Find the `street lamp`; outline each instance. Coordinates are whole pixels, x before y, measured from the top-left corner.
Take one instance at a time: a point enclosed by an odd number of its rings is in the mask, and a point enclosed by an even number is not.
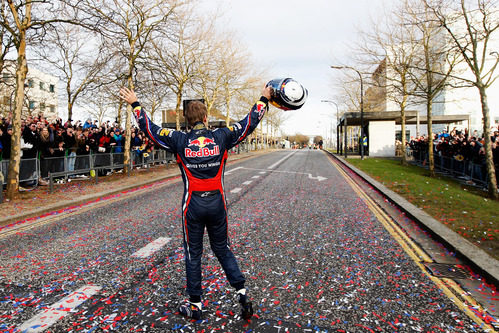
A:
[[[354,71],[359,75],[360,81],[360,86],[361,90],[360,95],[360,103],[361,123],[361,140],[360,147],[361,159],[365,158],[364,157],[364,126],[363,115],[364,111],[363,92],[363,79],[361,73],[356,69],[352,67],[348,66],[329,66],[333,69],[349,69]]]
[[[337,131],[336,129],[337,135],[337,143],[336,148],[338,153],[339,149],[339,133],[338,129],[339,119],[339,109],[337,103],[333,101],[329,100],[321,100],[321,102],[326,103],[330,103],[335,105],[337,112],[336,111],[337,127]],[[332,132],[332,129],[331,130]]]

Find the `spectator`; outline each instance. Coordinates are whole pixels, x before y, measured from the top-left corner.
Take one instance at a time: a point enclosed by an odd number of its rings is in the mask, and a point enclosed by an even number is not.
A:
[[[93,124],[92,123],[91,118],[88,118],[83,125],[83,127],[81,128],[85,129],[89,129],[93,128]]]
[[[115,149],[117,144],[115,138],[115,133],[113,129],[111,129],[106,132],[108,133],[107,135],[109,138],[109,144],[110,148],[109,151],[110,153],[114,153]]]
[[[98,151],[95,162],[95,166],[99,167],[101,166],[105,166],[110,164],[110,158],[109,154],[111,150],[111,139],[110,135],[106,131],[104,127],[101,127],[99,134],[100,136],[98,140]],[[101,169],[100,168],[98,172],[99,176],[103,176],[107,174],[107,170]]]
[[[123,137],[119,129],[116,129],[114,132],[114,140],[116,144],[114,150],[115,153],[122,153],[123,151]]]
[[[11,142],[12,130],[12,126],[9,125],[6,130],[1,136],[0,139],[1,142],[3,147],[2,154],[2,159],[4,160],[8,160],[10,159],[11,147]]]
[[[134,131],[131,132],[130,148],[132,155],[134,165],[139,164],[140,164],[140,155],[139,150],[142,143],[141,137],[137,135],[138,134]]]
[[[471,137],[466,129],[461,131],[455,128],[448,134],[445,130],[438,134],[435,134],[433,142],[436,166],[467,177],[471,184],[475,179],[485,183],[487,178],[485,146],[485,138],[479,135],[478,131],[474,130]],[[426,165],[427,149],[428,142],[426,137],[411,139],[410,145],[414,158],[421,161]],[[492,153],[496,174],[498,174],[499,146],[499,128],[495,127],[491,127],[490,138],[492,145]]]
[[[64,141],[58,141],[56,142],[55,143],[55,147],[52,155],[54,158],[51,168],[52,166],[51,172],[60,172],[64,171],[64,158],[65,154]]]
[[[30,126],[25,127],[22,133],[22,138],[25,144],[20,147],[23,151],[22,158],[25,159],[33,159],[37,157],[39,138],[38,134],[36,130],[36,123],[32,123],[28,125]]]
[[[3,147],[2,142],[0,139],[0,160],[2,160],[2,155]],[[3,135],[3,131],[1,127],[0,128],[0,137],[4,136]]]
[[[64,142],[63,129],[64,128],[57,128],[55,132],[54,139],[54,146],[57,147],[58,147],[59,142]]]
[[[90,153],[90,146],[88,134],[89,132],[89,127],[79,132],[76,137],[76,145],[77,147],[76,152],[76,156],[75,170],[89,169],[90,165],[89,157]]]
[[[114,132],[114,140],[115,144],[114,148],[113,163],[116,164],[123,164],[123,141],[124,139],[119,128],[116,128]]]
[[[148,167],[148,163],[153,150],[153,145],[152,143],[147,136],[144,135],[141,146],[139,149],[139,153],[140,155],[143,159],[144,167],[146,168]]]
[[[137,135],[135,131],[132,131],[131,134],[131,141],[130,139],[131,150],[134,151],[138,149],[142,145],[142,141],[140,136],[137,136]]]
[[[68,157],[67,159],[67,163],[68,171],[74,171],[75,164],[76,158],[76,154],[77,146],[73,128],[71,127],[67,127],[65,132],[63,134],[64,147],[66,148]]]
[[[97,126],[98,122],[88,118],[83,123],[77,120],[68,119],[65,123],[61,118],[57,118],[50,122],[41,114],[35,114],[21,119],[21,154],[22,160],[20,168],[20,179],[39,180],[39,184],[45,184],[49,172],[72,171],[81,169],[88,170],[91,164],[90,155],[96,153],[94,166],[106,166],[111,164],[110,153],[113,153],[113,165],[123,163],[124,140],[123,129],[115,122],[113,128],[109,121],[103,122],[101,126]],[[148,140],[144,143],[142,139],[144,134],[140,132],[136,126],[132,126],[132,138],[130,147],[135,154],[131,157],[136,162],[143,157],[147,160],[154,149],[154,143]],[[9,160],[10,156],[12,131],[10,116],[0,118],[0,159]],[[40,170],[38,171],[36,159],[39,159]],[[65,158],[67,162],[66,169],[64,162]],[[35,172],[40,171],[40,175],[35,174]],[[103,170],[102,175],[107,174]]]
[[[47,182],[45,180],[48,176],[48,174],[51,170],[52,158],[54,149],[54,145],[53,138],[51,138],[48,127],[44,127],[40,133],[40,141],[39,145],[40,157],[40,161],[41,173],[39,181],[39,185],[47,185]]]
[[[72,119],[68,119],[66,123],[64,123],[64,129],[67,129],[69,127],[73,127],[72,123]]]

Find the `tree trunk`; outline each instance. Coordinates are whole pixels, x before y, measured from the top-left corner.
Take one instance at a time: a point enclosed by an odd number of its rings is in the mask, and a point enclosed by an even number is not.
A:
[[[270,146],[269,145],[269,123],[270,122],[266,121],[266,147]]]
[[[261,141],[262,149],[264,149],[264,140],[263,125],[263,121],[261,121],[260,124],[261,137]]]
[[[226,109],[227,107],[226,113],[227,111],[226,118],[226,127],[229,127],[230,125],[230,102],[231,98],[230,98],[229,94],[227,94],[226,101]]]
[[[181,89],[179,89],[179,93],[177,93],[176,108],[176,130],[179,131],[181,127],[180,126],[180,108],[182,97]],[[185,116],[185,110],[183,110],[184,114]]]
[[[490,116],[488,104],[487,99],[486,89],[482,84],[477,88],[479,88],[483,119],[483,127],[485,146],[486,161],[486,165],[488,178],[488,189],[489,197],[494,199],[498,199],[499,195],[497,189],[497,181],[496,177],[492,151],[492,143],[490,139]]]
[[[117,119],[117,120],[118,125],[121,125],[122,121],[122,108],[124,104],[123,100],[120,99],[118,106]]]
[[[125,132],[124,155],[124,162],[123,160],[124,167],[124,171],[127,175],[129,170],[126,166],[130,165],[131,157],[130,147],[131,139],[131,120],[132,108],[129,104],[126,109],[125,128]],[[133,90],[134,87],[131,70],[128,77],[128,83],[129,89]],[[130,170],[131,172],[131,167]]]
[[[401,136],[402,134],[401,141],[402,158],[401,161],[402,165],[406,166],[408,164],[407,159],[406,152],[405,154],[406,138],[406,120],[405,111],[407,100],[407,95],[404,94],[403,99],[401,105]]]
[[[67,113],[68,119],[72,119],[73,108],[73,104],[71,96],[71,83],[69,79],[66,85],[67,100],[68,110],[68,115]]]
[[[206,100],[207,112],[207,116],[208,122],[209,124],[209,120],[211,115],[211,111],[213,107],[214,101],[216,100],[212,99],[214,100],[210,102],[207,98]]]
[[[432,99],[428,97],[427,104],[427,121],[428,143],[428,162],[430,174],[430,177],[435,177],[434,155],[433,152],[433,142],[432,121]]]
[[[18,192],[19,186],[20,150],[21,128],[21,118],[24,96],[24,84],[27,74],[26,48],[25,33],[21,31],[20,36],[20,43],[18,49],[16,76],[16,87],[14,112],[12,120],[13,124],[13,133],[11,139],[11,154],[8,171],[6,198],[9,199],[13,199]]]
[[[73,115],[72,117],[73,113],[73,103],[68,103],[68,119],[72,119]]]

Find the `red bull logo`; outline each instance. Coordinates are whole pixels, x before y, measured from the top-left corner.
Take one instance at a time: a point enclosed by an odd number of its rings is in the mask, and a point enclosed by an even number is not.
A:
[[[200,148],[202,148],[209,144],[216,144],[214,140],[210,138],[203,137],[201,136],[196,139],[193,140],[189,140],[189,142],[188,146],[196,146]]]
[[[198,147],[197,151],[189,148],[185,148],[184,152],[186,157],[204,157],[215,156],[220,154],[219,146],[215,142],[212,138],[200,137],[193,140],[189,140],[188,147]],[[211,148],[205,147],[208,145],[214,145],[214,147],[210,149]]]
[[[258,101],[256,106],[257,106],[255,110],[254,110],[258,115],[258,117],[260,120],[263,116],[265,112],[265,104],[262,102]]]

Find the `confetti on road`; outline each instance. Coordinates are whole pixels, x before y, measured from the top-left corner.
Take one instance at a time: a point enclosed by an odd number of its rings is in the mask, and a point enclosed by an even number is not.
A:
[[[228,283],[206,237],[202,262],[204,314],[201,321],[188,320],[176,314],[178,305],[186,299],[180,204],[183,189],[180,183],[155,188],[96,209],[68,215],[62,219],[0,240],[0,332],[21,332],[18,327],[74,291],[89,284],[101,286],[99,291],[51,326],[50,332],[166,332],[419,332],[482,332],[481,328],[461,311],[452,300],[448,299],[408,256],[341,176],[329,163],[321,151],[289,152],[284,151],[251,160],[250,167],[264,169],[275,163],[274,169],[265,173],[239,168],[225,178],[229,216],[229,233],[232,248],[246,277],[249,294],[256,312],[250,323],[242,320],[235,292]],[[158,250],[139,260],[131,256],[159,238],[164,243]],[[245,188],[246,193],[234,190],[257,174],[263,175]],[[277,173],[280,168],[299,170],[307,173]],[[319,182],[308,177],[308,173],[328,178]],[[484,292],[490,294],[491,286],[479,283]],[[493,323],[496,319],[489,316],[485,319]]]
[[[146,258],[150,256],[154,253],[159,250],[169,242],[171,238],[167,237],[161,237],[148,244],[131,255],[132,257],[137,258]]]
[[[98,286],[87,285],[80,288],[63,299],[49,307],[45,310],[26,322],[19,327],[20,331],[30,333],[41,332],[45,330],[74,310],[78,306],[99,292],[101,288]]]

